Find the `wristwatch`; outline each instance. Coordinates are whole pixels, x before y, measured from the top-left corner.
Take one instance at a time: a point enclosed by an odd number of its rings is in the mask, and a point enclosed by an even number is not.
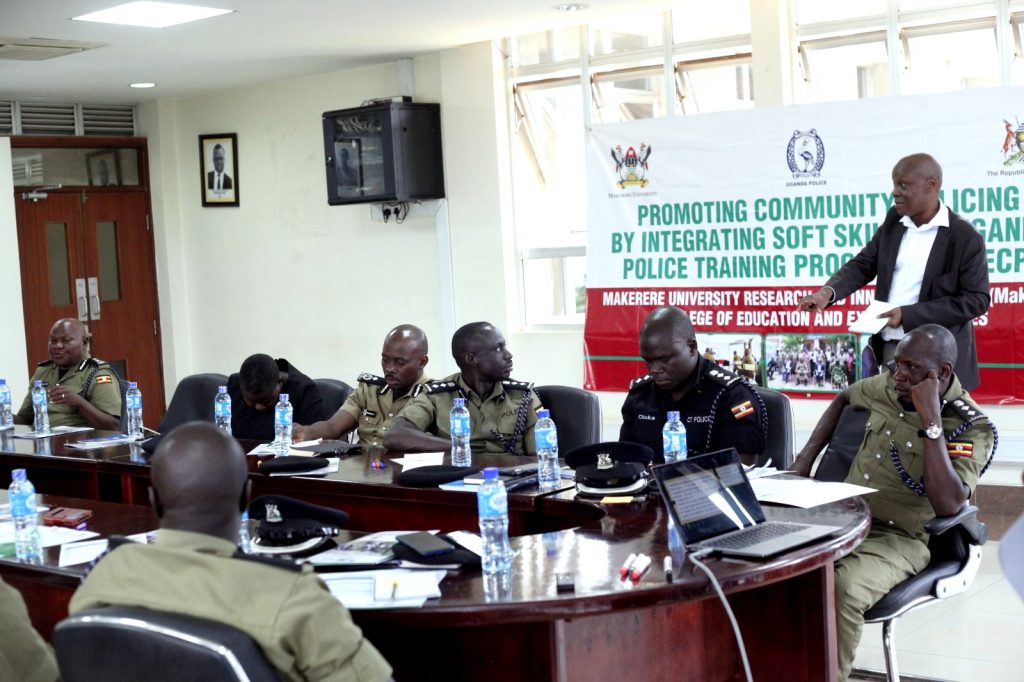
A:
[[[936,441],[943,433],[941,427],[934,423],[930,423],[926,428],[919,431],[919,435]]]

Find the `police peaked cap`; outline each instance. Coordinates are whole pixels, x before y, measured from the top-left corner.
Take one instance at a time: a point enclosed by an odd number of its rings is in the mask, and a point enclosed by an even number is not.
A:
[[[650,447],[640,444],[625,442],[603,442],[574,449],[566,454],[566,461],[576,472],[577,491],[583,494],[630,494],[646,488],[645,468],[654,459],[654,452]],[[599,463],[600,455],[607,455],[611,463],[603,465]]]
[[[258,535],[261,542],[268,545],[279,546],[293,545],[315,537],[334,537],[349,519],[349,515],[344,511],[311,504],[289,497],[278,495],[264,495],[251,500],[247,509],[250,519],[260,520]]]
[[[635,462],[645,465],[650,464],[654,458],[654,451],[646,445],[629,442],[619,442],[615,441],[597,443],[576,448],[568,452],[565,456],[566,463],[571,467],[576,469],[583,465],[597,465],[599,454],[608,454],[613,462]]]

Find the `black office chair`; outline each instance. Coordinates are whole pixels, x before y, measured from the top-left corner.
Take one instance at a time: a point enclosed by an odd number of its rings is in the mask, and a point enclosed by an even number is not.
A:
[[[602,417],[599,399],[597,395],[583,389],[567,386],[550,385],[534,387],[542,404],[549,410],[558,432],[559,452],[563,454],[582,446],[601,442]]]
[[[785,395],[776,391],[758,386],[752,386],[764,403],[767,413],[766,448],[757,462],[757,466],[762,466],[770,462],[778,470],[787,470],[794,460],[794,421],[790,399]]]
[[[324,417],[328,419],[336,413],[338,409],[342,406],[347,398],[354,390],[351,386],[344,382],[336,379],[326,378],[314,379],[322,399]]]
[[[180,424],[195,420],[214,421],[214,401],[218,387],[227,384],[227,376],[215,373],[194,374],[183,378],[177,385],[163,420],[158,429],[161,434],[165,434]]]
[[[225,681],[280,682],[282,678],[266,659],[261,649],[249,635],[228,625],[194,617],[131,607],[106,607],[83,611],[58,623],[53,634],[53,643],[63,682],[106,682],[110,680],[146,680],[150,682],[220,682]]]
[[[898,617],[915,608],[960,594],[970,586],[979,568],[982,554],[981,547],[987,540],[987,527],[976,519],[977,507],[966,505],[957,514],[946,517],[936,517],[926,524],[925,529],[931,536],[929,543],[931,558],[929,564],[917,574],[908,578],[895,586],[865,613],[865,623],[883,623],[883,646],[888,679],[898,682],[899,678],[895,646],[895,622]],[[821,456],[813,478],[824,481],[844,481],[863,440],[870,413],[846,405],[825,451]]]

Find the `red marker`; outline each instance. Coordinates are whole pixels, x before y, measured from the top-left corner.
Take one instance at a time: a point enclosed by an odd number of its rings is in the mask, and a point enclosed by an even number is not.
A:
[[[630,573],[631,568],[639,556],[635,553],[631,553],[623,564],[619,571],[620,575],[620,580],[624,580]]]
[[[638,582],[649,569],[652,562],[651,557],[644,554],[640,554],[633,565],[631,573],[631,578],[634,583]]]

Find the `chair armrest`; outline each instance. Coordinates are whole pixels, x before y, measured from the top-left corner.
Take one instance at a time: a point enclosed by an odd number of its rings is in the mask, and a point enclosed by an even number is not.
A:
[[[940,535],[955,527],[960,526],[974,544],[985,544],[987,540],[987,525],[977,520],[978,507],[971,505],[965,505],[955,514],[943,517],[935,517],[925,525],[925,531],[932,535]]]

